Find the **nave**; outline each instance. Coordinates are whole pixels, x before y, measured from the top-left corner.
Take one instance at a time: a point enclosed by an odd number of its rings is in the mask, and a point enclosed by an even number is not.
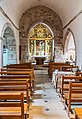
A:
[[[69,118],[66,111],[65,112],[64,107],[61,101],[60,102],[61,98],[60,100],[58,93],[56,93],[56,92],[51,81],[52,80],[48,78],[48,74],[47,70],[35,70],[35,91],[32,97],[32,103],[30,104],[30,108],[29,119],[69,119]]]

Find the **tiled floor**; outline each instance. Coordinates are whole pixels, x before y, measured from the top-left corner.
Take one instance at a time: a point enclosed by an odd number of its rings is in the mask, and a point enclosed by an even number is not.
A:
[[[55,91],[55,89],[54,89],[50,79],[48,77],[47,71],[45,70],[39,70],[35,71],[35,92],[33,98],[32,96],[33,100],[33,101],[30,106],[30,112],[29,119],[69,119],[65,110],[64,109],[64,108],[61,102],[60,101],[60,97],[59,99],[58,95]]]

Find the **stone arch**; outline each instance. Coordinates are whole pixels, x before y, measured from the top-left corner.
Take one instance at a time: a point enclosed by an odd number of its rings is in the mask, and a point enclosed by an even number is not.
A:
[[[69,42],[71,41],[72,46],[73,44],[73,48],[71,49],[73,49],[75,53],[74,56],[75,54],[74,59],[76,65],[76,44],[74,34],[70,28],[68,28],[66,33],[65,36],[64,49],[64,53],[65,55],[67,51],[68,53]],[[71,40],[70,36],[71,37],[72,35],[72,42]]]
[[[24,12],[22,16],[21,17],[19,25],[19,32],[20,30],[19,34],[20,42],[19,40],[21,47],[21,61],[24,62],[26,61],[26,54],[28,51],[27,46],[28,48],[28,41],[27,43],[28,36],[27,38],[29,30],[36,24],[40,22],[44,23],[50,27],[53,32],[54,36],[55,47],[57,44],[61,44],[61,48],[62,46],[62,40],[61,40],[63,36],[62,29],[62,22],[59,16],[51,9],[47,7],[40,5],[37,6],[35,6],[31,8]]]
[[[1,34],[1,36],[3,36],[4,30],[8,27],[10,27],[13,31],[14,33],[14,30],[11,24],[7,22],[7,23],[4,24],[3,27]]]
[[[38,24],[43,24],[43,25],[48,27],[48,28],[51,32],[53,36],[54,39],[54,35],[52,29],[50,28],[51,27],[46,24],[42,22],[34,22],[36,23],[32,24],[33,25],[28,28],[30,29],[27,29],[27,33],[29,33],[30,30]],[[56,31],[56,29],[53,30]]]
[[[7,65],[8,64],[12,64],[17,62],[16,51],[16,41],[15,37],[14,30],[10,23],[9,24],[8,22],[4,24],[1,34],[2,40],[2,62],[3,66]]]
[[[35,57],[41,57],[41,56],[45,57],[45,62],[49,62],[52,58],[53,60],[54,49],[53,51],[54,47],[53,46],[54,42],[53,38],[54,36],[52,31],[49,26],[48,26],[44,23],[41,22],[36,24],[32,27],[31,28],[28,34],[28,48],[29,52],[28,50],[29,54],[28,58],[29,56],[28,60],[29,59],[35,59]],[[34,60],[32,61],[35,62]]]

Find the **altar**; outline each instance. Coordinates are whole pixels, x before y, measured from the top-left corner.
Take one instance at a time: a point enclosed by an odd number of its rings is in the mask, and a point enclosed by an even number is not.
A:
[[[44,62],[46,58],[44,57],[35,57],[36,63],[36,65],[40,65],[44,64]]]

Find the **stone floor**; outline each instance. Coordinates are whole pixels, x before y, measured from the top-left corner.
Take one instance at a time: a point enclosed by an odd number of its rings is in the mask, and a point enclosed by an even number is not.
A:
[[[60,99],[58,95],[53,87],[53,83],[52,85],[50,78],[49,80],[47,72],[46,70],[35,70],[35,92],[32,98],[33,100],[30,106],[30,112],[29,119],[69,119],[65,110],[64,109],[62,102],[60,102]]]

